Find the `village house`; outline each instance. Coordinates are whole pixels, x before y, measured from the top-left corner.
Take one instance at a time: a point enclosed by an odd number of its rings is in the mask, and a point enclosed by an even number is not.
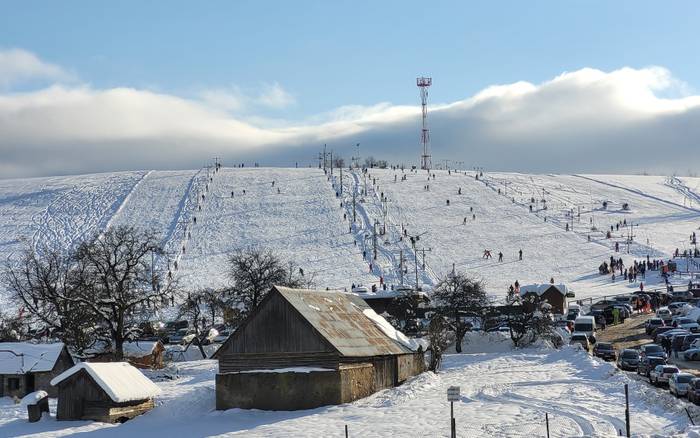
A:
[[[232,408],[282,410],[307,409],[324,405],[346,403],[369,395],[381,389],[395,386],[424,370],[423,349],[416,342],[405,337],[374,311],[357,294],[290,289],[274,286],[260,304],[213,356],[219,361],[219,371],[216,377],[216,406],[219,410]]]
[[[127,361],[135,367],[143,369],[161,369],[164,365],[164,358],[166,349],[161,341],[147,341],[135,340],[124,342],[122,347],[123,353],[123,360]],[[90,362],[111,362],[115,361],[115,356],[111,344],[104,342],[99,342],[94,346],[85,352],[87,355],[86,360]]]
[[[92,420],[104,422],[122,422],[148,411],[154,407],[153,397],[160,393],[160,388],[133,366],[125,362],[114,362],[96,363],[84,362],[74,366],[50,381],[58,390],[57,420]]]
[[[548,303],[552,308],[552,313],[557,314],[566,314],[567,308],[567,302],[566,300],[568,296],[573,296],[573,292],[564,284],[553,284],[547,283],[545,284],[536,284],[520,286],[520,295],[524,298],[528,296],[535,296],[539,301]]]
[[[21,398],[32,392],[40,390],[46,391],[52,397],[56,397],[56,390],[49,385],[51,379],[71,367],[74,361],[63,343],[35,344],[24,342],[1,342],[0,347],[0,397],[17,397]]]

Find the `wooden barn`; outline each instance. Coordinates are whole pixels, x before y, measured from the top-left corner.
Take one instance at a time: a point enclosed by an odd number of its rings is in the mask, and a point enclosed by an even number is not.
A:
[[[24,342],[1,342],[0,347],[0,396],[17,397],[21,398],[30,393],[39,390],[45,391],[52,397],[56,397],[56,390],[50,384],[51,379],[74,365],[74,361],[63,343],[35,344]]]
[[[565,315],[567,311],[567,303],[566,299],[568,295],[572,295],[572,291],[563,284],[548,284],[539,284],[525,285],[520,287],[520,294],[523,298],[529,296],[536,296],[539,300],[547,303],[552,306],[552,313]]]
[[[344,403],[367,396],[378,390],[395,386],[424,370],[423,349],[397,331],[355,294],[274,287],[259,305],[213,356],[219,361],[219,372],[216,377],[216,409],[233,408],[283,410],[307,409],[324,405]]]
[[[104,422],[123,422],[150,410],[154,407],[153,397],[160,393],[160,388],[133,366],[125,362],[117,362],[95,363],[83,362],[72,367],[52,380],[51,384],[58,388],[57,420],[92,420]]]

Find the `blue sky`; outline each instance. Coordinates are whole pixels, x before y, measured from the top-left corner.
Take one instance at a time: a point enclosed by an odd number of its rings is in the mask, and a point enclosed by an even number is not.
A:
[[[0,20],[0,46],[23,48],[78,75],[80,79],[96,87],[130,86],[190,97],[203,89],[237,86],[245,93],[257,93],[261,87],[276,83],[293,96],[296,103],[285,108],[262,110],[266,115],[296,118],[351,104],[369,105],[386,101],[398,104],[416,104],[418,94],[413,82],[418,74],[429,74],[435,79],[430,98],[436,102],[449,102],[469,96],[486,86],[525,80],[536,84],[563,72],[588,67],[610,70],[625,66],[663,65],[695,89],[700,79],[699,33],[700,3],[692,1],[662,2],[638,1],[496,1],[483,2],[329,1],[309,2],[173,1],[67,2],[23,1],[4,4]]]
[[[500,170],[535,172],[696,173],[700,163],[696,142],[700,135],[700,1],[526,1],[446,2],[374,1],[276,2],[192,1],[46,2],[31,1],[3,2],[0,22],[0,178],[150,168],[162,169],[195,168],[215,154],[232,163],[244,161],[281,166],[312,164],[324,142],[339,155],[349,156],[358,141],[366,154],[408,165],[418,164],[420,120],[416,76],[432,75],[429,120],[434,162],[449,159]]]

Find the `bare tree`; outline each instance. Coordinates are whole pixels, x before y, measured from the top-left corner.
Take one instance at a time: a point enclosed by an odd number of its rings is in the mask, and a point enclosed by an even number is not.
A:
[[[65,297],[70,305],[74,304],[87,307],[105,328],[111,341],[115,357],[118,361],[123,358],[123,343],[138,334],[138,324],[159,307],[167,303],[175,292],[175,283],[171,281],[162,283],[151,262],[154,255],[163,253],[158,238],[153,231],[142,231],[130,226],[118,226],[107,230],[102,234],[96,234],[89,240],[79,245],[74,256],[75,264],[74,287],[79,293]]]
[[[462,342],[467,332],[471,329],[472,323],[468,319],[478,319],[482,325],[487,312],[491,305],[490,299],[486,293],[482,282],[461,273],[453,273],[442,279],[436,286],[433,293],[433,300],[440,314],[447,318],[447,322],[456,339],[455,349],[459,354],[462,350]]]
[[[7,263],[2,280],[17,300],[21,303],[26,322],[40,332],[55,335],[79,354],[105,338],[97,319],[83,302],[76,300],[79,292],[75,285],[75,272],[71,256],[62,254],[56,251],[46,250],[39,255],[33,248],[27,248],[18,264]]]
[[[517,297],[508,295],[506,307],[507,319],[511,339],[515,347],[520,347],[528,345],[540,338],[550,339],[556,342],[554,330],[554,324],[550,305],[534,295],[528,295],[524,297]]]
[[[449,344],[451,339],[449,332],[449,327],[444,317],[439,314],[435,314],[430,321],[428,331],[428,335],[430,358],[428,369],[434,372],[438,370],[441,364],[443,353]]]
[[[255,309],[273,286],[278,285],[292,287],[303,287],[302,270],[297,270],[292,263],[286,268],[283,262],[269,250],[254,248],[249,249],[237,251],[229,257],[229,277],[232,283],[229,292],[231,300],[230,304],[240,308],[245,315]]]

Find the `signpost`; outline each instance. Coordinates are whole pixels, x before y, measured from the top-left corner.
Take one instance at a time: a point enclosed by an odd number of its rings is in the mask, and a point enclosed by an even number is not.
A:
[[[459,401],[460,397],[460,386],[451,386],[447,388],[447,399],[450,403],[451,427],[451,438],[456,438],[456,425],[454,417],[453,407],[454,401]]]

